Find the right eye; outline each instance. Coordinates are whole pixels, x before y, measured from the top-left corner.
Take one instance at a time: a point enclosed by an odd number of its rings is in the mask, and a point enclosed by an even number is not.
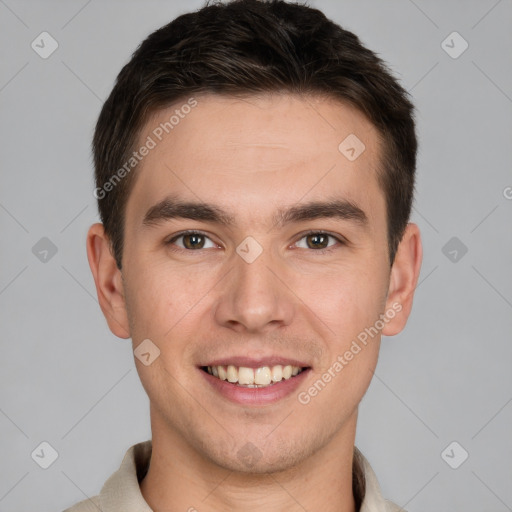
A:
[[[182,250],[188,250],[190,251],[208,248],[213,248],[218,247],[205,234],[197,231],[185,231],[175,236],[165,243],[170,246],[175,245]],[[211,245],[209,247],[205,245],[209,239]],[[181,239],[181,243],[176,243],[176,242]],[[174,248],[171,249],[175,250]]]

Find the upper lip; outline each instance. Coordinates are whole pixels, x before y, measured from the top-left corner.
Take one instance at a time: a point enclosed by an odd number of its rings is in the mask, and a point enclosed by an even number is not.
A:
[[[270,367],[278,365],[286,366],[289,365],[301,368],[306,368],[310,365],[296,359],[274,355],[276,356],[261,357],[233,356],[218,358],[201,365],[199,366],[224,366],[233,365],[237,367],[259,368],[267,366]]]

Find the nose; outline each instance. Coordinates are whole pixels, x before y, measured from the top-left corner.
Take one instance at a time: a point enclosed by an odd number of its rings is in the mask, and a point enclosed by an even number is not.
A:
[[[232,329],[239,333],[245,332],[250,333],[265,332],[289,325],[292,321],[295,307],[293,300],[294,296],[286,282],[285,268],[272,261],[269,251],[264,251],[256,260],[249,263],[235,253],[234,269],[227,274],[215,311],[215,318],[219,325]]]

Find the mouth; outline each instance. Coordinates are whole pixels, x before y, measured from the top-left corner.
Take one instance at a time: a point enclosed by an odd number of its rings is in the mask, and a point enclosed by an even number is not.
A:
[[[285,365],[261,366],[256,368],[244,366],[236,366],[232,364],[224,365],[201,366],[200,369],[217,379],[221,381],[225,381],[238,387],[247,388],[266,388],[274,386],[284,381],[291,380],[310,368],[291,365]]]

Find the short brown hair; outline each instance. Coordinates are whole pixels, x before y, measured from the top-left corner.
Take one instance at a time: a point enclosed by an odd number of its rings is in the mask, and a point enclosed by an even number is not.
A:
[[[279,92],[294,94],[319,94],[353,105],[373,123],[382,137],[383,154],[378,179],[386,197],[389,258],[392,263],[409,218],[413,200],[417,145],[413,115],[413,106],[406,93],[379,57],[361,44],[357,36],[326,18],[322,12],[304,5],[288,3],[282,0],[235,0],[228,3],[208,3],[198,11],[182,15],[148,36],[140,45],[118,75],[114,88],[103,107],[96,125],[93,141],[96,187],[103,192],[101,197],[97,196],[100,215],[118,267],[122,266],[125,207],[133,182],[133,173],[126,173],[112,186],[113,173],[130,159],[141,130],[152,113],[195,94],[206,93],[237,95]]]

